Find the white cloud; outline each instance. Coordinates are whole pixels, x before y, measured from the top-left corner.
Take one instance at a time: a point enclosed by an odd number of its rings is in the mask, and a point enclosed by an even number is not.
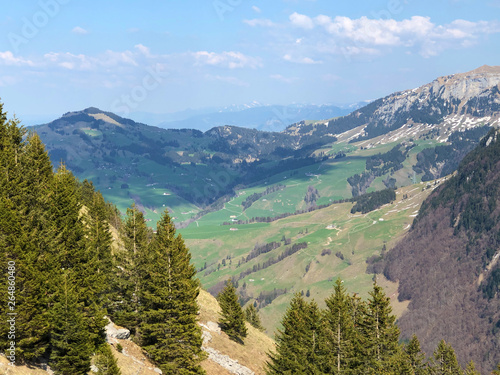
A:
[[[89,56],[82,54],[77,55],[66,52],[61,53],[51,52],[44,55],[44,61],[47,66],[58,66],[70,70],[98,70],[101,68],[116,68],[120,66],[138,66],[138,64],[135,60],[134,55],[131,51],[117,52],[109,50],[103,54],[96,56]]]
[[[270,75],[270,78],[277,81],[289,84],[293,83],[297,81],[297,78],[295,77],[285,77],[280,74],[273,74],[275,75]]]
[[[82,35],[88,34],[89,32],[89,31],[79,26],[77,26],[72,29],[72,33]]]
[[[372,54],[383,48],[396,47],[416,48],[422,56],[427,57],[437,54],[446,49],[453,48],[465,48],[474,44],[481,36],[500,32],[500,23],[496,21],[480,21],[474,22],[458,19],[448,24],[440,25],[433,23],[429,17],[416,16],[399,21],[391,19],[372,19],[365,17],[354,19],[342,16],[331,17],[326,15],[319,15],[313,18],[299,13],[294,13],[289,16],[292,25],[309,32],[313,36],[308,40],[314,40],[316,44],[331,44],[330,50],[336,53],[346,53],[351,55],[365,53]]]
[[[194,56],[197,65],[208,65],[232,69],[239,68],[258,68],[263,66],[260,59],[244,55],[240,52],[234,52],[232,51],[219,53],[204,51],[200,51],[192,54]]]
[[[261,9],[258,7],[254,5],[253,7],[252,5],[252,10],[253,10],[257,13],[261,13]]]
[[[150,51],[150,48],[145,46],[141,44],[138,44],[133,47],[135,48],[143,55],[148,58],[153,57],[153,56]]]
[[[285,54],[283,57],[284,60],[295,63],[304,64],[321,64],[324,62],[320,61],[316,61],[311,58],[307,57],[301,57],[299,58],[293,57],[289,54]]]
[[[296,12],[289,16],[289,18],[292,24],[293,25],[300,28],[307,29],[312,29],[314,28],[314,24],[313,20],[309,17],[305,15],[299,14]]]
[[[277,25],[268,19],[252,19],[250,20],[243,20],[243,22],[250,26],[254,27],[258,26],[263,27],[274,27]]]
[[[20,57],[16,57],[11,51],[6,51],[4,52],[0,52],[0,65],[17,66],[33,66],[36,64],[30,60],[24,59]]]

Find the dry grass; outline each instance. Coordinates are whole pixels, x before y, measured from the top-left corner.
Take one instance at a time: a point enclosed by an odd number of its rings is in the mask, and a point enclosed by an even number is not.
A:
[[[218,334],[211,331],[212,339],[208,345],[233,359],[237,360],[240,364],[249,368],[257,374],[264,374],[264,365],[267,358],[267,353],[274,349],[274,341],[262,332],[247,323],[248,334],[243,345],[230,340],[228,336],[224,333]],[[201,291],[198,301],[200,308],[200,322],[206,324],[208,321],[217,322],[220,310],[217,300],[206,291]],[[209,360],[204,360],[203,365],[208,375],[216,375],[228,373],[223,368],[215,364]]]

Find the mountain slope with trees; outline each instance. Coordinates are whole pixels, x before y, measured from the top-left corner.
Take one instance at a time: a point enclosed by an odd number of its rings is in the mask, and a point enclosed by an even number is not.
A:
[[[129,312],[125,324],[135,330],[135,339],[162,371],[183,374],[203,374],[200,363],[203,359],[201,329],[197,322],[199,285],[189,252],[166,212],[148,244],[145,234],[145,225],[139,216],[134,216],[135,227],[124,236],[134,252],[119,250],[122,254],[113,253],[112,222],[116,225],[115,230],[120,231],[122,224],[119,214],[115,207],[105,202],[101,194],[87,181],[80,183],[63,164],[54,172],[47,153],[36,134],[28,134],[15,120],[7,120],[0,104],[0,255],[3,265],[0,286],[9,293],[2,293],[0,310],[3,316],[10,316],[13,323],[0,325],[0,349],[14,365],[46,360],[56,375],[70,375],[87,374],[91,367],[93,353],[100,353],[93,364],[107,366],[114,361],[105,341],[106,314],[122,316],[123,311]],[[130,292],[128,271],[134,274],[136,293]],[[130,219],[126,225],[130,229]]]
[[[492,369],[500,359],[500,266],[499,259],[500,223],[500,142],[498,130],[491,130],[478,147],[464,158],[459,167],[456,175],[440,187],[424,202],[409,234],[387,256],[387,263],[384,273],[390,280],[399,280],[399,300],[410,300],[409,311],[398,321],[405,339],[416,333],[423,342],[423,349],[428,352],[442,337],[455,348],[460,358],[473,358],[482,372]]]

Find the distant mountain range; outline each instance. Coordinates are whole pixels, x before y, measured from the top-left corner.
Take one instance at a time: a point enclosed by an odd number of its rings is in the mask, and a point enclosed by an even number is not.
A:
[[[326,120],[334,117],[343,116],[367,103],[357,103],[346,106],[324,105],[301,105],[297,104],[287,105],[263,105],[257,102],[244,105],[235,105],[217,108],[211,108],[192,110],[191,109],[167,114],[154,114],[142,112],[131,113],[129,117],[137,121],[168,129],[180,129],[184,128],[205,131],[218,126],[230,125],[267,131],[282,131],[289,125],[304,120]]]

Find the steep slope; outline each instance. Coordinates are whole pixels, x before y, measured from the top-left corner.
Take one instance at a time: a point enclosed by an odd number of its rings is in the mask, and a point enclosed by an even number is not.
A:
[[[219,317],[220,308],[216,299],[206,292],[202,290],[198,298],[200,309],[199,319],[204,332],[204,348],[209,354],[209,358],[202,362],[202,367],[206,370],[207,375],[254,374],[259,375],[264,374],[264,366],[268,351],[274,350],[274,341],[262,332],[247,324],[248,335],[243,345],[231,341],[225,333],[221,332],[216,323]],[[118,362],[122,375],[157,375],[154,364],[149,361],[140,347],[128,339],[110,339],[113,354]],[[49,374],[46,364],[37,367],[19,366],[14,367],[8,366],[9,361],[4,356],[0,356],[0,374],[11,375],[40,375]],[[124,350],[119,352],[116,348],[119,343]]]
[[[455,176],[435,191],[424,203],[410,233],[389,254],[385,274],[390,280],[399,281],[399,299],[410,300],[409,311],[399,319],[399,324],[405,339],[416,333],[423,344],[423,349],[429,354],[441,338],[452,344],[460,358],[469,358],[478,363],[483,373],[490,371],[500,359],[500,267],[498,263],[500,242],[500,139],[498,131],[492,130],[481,142],[478,147],[464,158]]]

